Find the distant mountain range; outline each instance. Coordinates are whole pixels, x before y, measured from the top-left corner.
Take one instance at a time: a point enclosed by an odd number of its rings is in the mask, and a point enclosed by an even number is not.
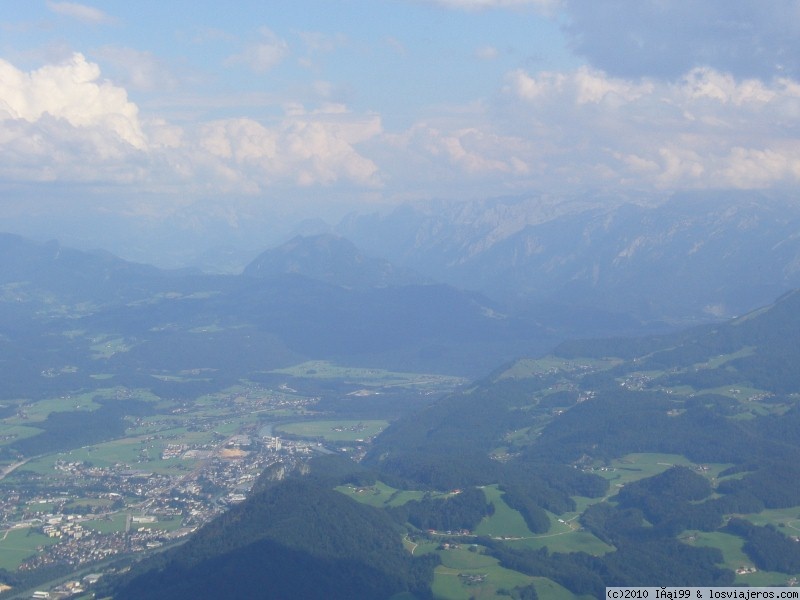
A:
[[[246,266],[272,274],[292,272],[354,289],[366,286],[435,282],[478,292],[498,303],[502,311],[571,335],[636,334],[666,326],[681,326],[734,316],[766,303],[786,291],[800,285],[800,205],[791,192],[704,191],[671,195],[635,194],[624,196],[597,193],[569,196],[538,195],[477,200],[419,201],[380,211],[360,210],[339,221],[305,220],[260,216],[256,211],[237,221],[228,214],[199,206],[163,222],[121,221],[108,216],[102,227],[70,222],[68,238],[84,248],[103,246],[117,253],[162,265],[195,265],[213,272],[236,273]],[[24,232],[53,231],[53,224],[36,221],[15,224]],[[259,252],[267,252],[256,264],[249,264]]]
[[[800,207],[785,198],[770,198],[753,193],[706,195],[676,197],[661,203],[638,203],[633,199],[580,198],[571,200],[541,198],[405,205],[385,214],[352,216],[337,228],[345,237],[329,234],[298,236],[253,258],[240,275],[210,275],[190,270],[168,270],[127,262],[103,251],[79,252],[55,242],[39,243],[8,234],[0,235],[0,324],[8,327],[1,341],[12,356],[0,368],[31,373],[64,367],[61,352],[86,357],[92,355],[90,339],[103,335],[122,340],[119,353],[92,360],[91,367],[131,374],[174,368],[188,371],[228,365],[233,378],[313,357],[409,370],[434,370],[472,377],[516,356],[541,353],[566,339],[669,331],[683,324],[717,321],[765,304],[800,283]],[[43,360],[24,363],[10,348],[21,346]],[[82,369],[70,369],[47,386],[73,379],[78,386]],[[53,327],[87,332],[73,337],[52,338]]]
[[[266,250],[247,265],[243,272],[244,276],[265,278],[292,273],[334,285],[352,288],[365,289],[377,287],[398,286],[431,283],[430,279],[425,278],[408,269],[398,268],[388,261],[368,256],[361,252],[350,240],[331,234],[321,234],[310,236],[297,236],[288,242],[273,249]]]
[[[206,275],[186,270],[169,271],[127,262],[106,253],[77,251],[52,242],[42,244],[7,234],[0,237],[0,372],[9,383],[3,394],[48,394],[60,389],[75,389],[87,385],[93,372],[113,375],[120,384],[143,386],[162,385],[152,378],[170,370],[219,373],[213,384],[224,385],[245,376],[312,359],[323,359],[404,370],[428,370],[461,374],[481,372],[516,355],[546,348],[554,339],[536,326],[505,315],[487,297],[441,284],[432,284],[408,271],[360,254],[348,241],[331,236],[301,238],[258,256],[242,275]],[[114,342],[114,351],[97,351],[99,341]],[[194,393],[191,376],[181,388]],[[208,385],[208,378],[198,377],[195,385]],[[43,372],[59,376],[42,377]]]
[[[556,306],[589,323],[604,314],[650,322],[687,323],[734,316],[766,303],[789,289],[800,286],[800,206],[793,197],[768,197],[755,192],[709,193],[680,195],[658,203],[621,199],[585,198],[581,199],[517,198],[464,202],[406,204],[385,214],[353,215],[336,229],[366,251],[450,285],[482,292],[518,314],[546,319]]]

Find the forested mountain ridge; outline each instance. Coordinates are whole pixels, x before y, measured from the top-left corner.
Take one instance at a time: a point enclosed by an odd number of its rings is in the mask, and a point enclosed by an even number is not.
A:
[[[73,305],[84,303],[95,305],[134,301],[153,294],[168,282],[174,287],[189,271],[164,271],[151,266],[128,262],[103,251],[86,252],[65,247],[56,241],[37,243],[12,234],[0,233],[0,282],[2,286],[4,305],[12,301],[19,306],[29,308],[34,306],[41,311],[49,303],[53,305]],[[40,306],[37,301],[46,301]]]
[[[153,558],[118,585],[113,598],[122,600],[221,598],[229,597],[349,599],[354,598],[377,600],[407,592],[420,599],[429,598],[434,557],[415,559],[403,549],[398,526],[384,512],[357,503],[313,480],[291,478],[253,494],[247,502],[234,508],[201,530],[183,546]]]
[[[797,391],[800,387],[800,375],[795,367],[800,356],[800,348],[796,342],[800,333],[800,291],[795,290],[787,293],[773,304],[727,322],[669,335],[630,339],[579,341],[564,342],[553,351],[555,355],[567,358],[580,356],[587,357],[616,356],[636,360],[636,368],[641,371],[668,369],[673,371],[672,378],[699,388],[722,386],[728,384],[746,383],[773,393]]]
[[[716,548],[686,545],[697,530],[734,537],[748,559],[793,576],[797,569],[767,558],[766,540],[781,533],[757,527],[727,525],[731,516],[757,517],[763,511],[800,507],[800,383],[795,366],[800,360],[800,292],[793,291],[767,307],[722,324],[700,327],[678,334],[645,338],[565,343],[552,357],[511,363],[469,389],[394,423],[379,437],[365,461],[395,486],[441,488],[498,484],[507,503],[523,515],[531,532],[548,530],[543,508],[557,515],[575,514],[575,497],[594,498],[578,513],[581,525],[616,550],[596,557],[509,548],[495,540],[481,541],[503,565],[533,575],[549,576],[576,593],[600,594],[604,585],[721,585],[733,583],[734,575]],[[686,464],[651,478],[635,475],[636,463],[651,455],[662,464]]]
[[[771,443],[767,432],[778,418],[784,422],[793,417],[800,386],[797,370],[790,367],[800,361],[800,291],[793,291],[770,306],[725,323],[699,327],[678,334],[636,338],[566,342],[556,349],[550,363],[525,359],[502,368],[467,391],[446,399],[389,427],[379,439],[367,461],[386,462],[395,454],[449,452],[487,455],[491,449],[504,445],[503,436],[536,422],[536,433],[526,440],[518,436],[514,444],[542,456],[545,451],[567,460],[578,458],[564,439],[554,440],[560,430],[588,448],[593,445],[583,435],[604,435],[605,444],[596,444],[588,456],[608,458],[607,444],[623,444],[625,439],[641,439],[633,445],[668,446],[693,452],[691,436],[648,435],[645,431],[664,426],[676,432],[702,416],[708,424],[717,423],[698,439],[719,436],[731,427],[757,435],[767,444]],[[603,427],[613,425],[627,433],[615,441]],[[720,447],[742,447],[734,436]],[[742,448],[738,460],[756,451],[757,447]],[[751,415],[747,420],[729,418],[736,415]],[[553,365],[543,369],[541,362]]]

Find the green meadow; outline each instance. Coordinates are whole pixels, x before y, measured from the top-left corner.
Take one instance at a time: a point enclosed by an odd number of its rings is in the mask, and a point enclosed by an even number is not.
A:
[[[777,509],[766,509],[760,513],[751,515],[741,515],[746,519],[758,526],[769,525],[773,525],[788,536],[800,536],[800,506]]]
[[[338,366],[328,361],[308,361],[288,368],[277,369],[270,372],[299,378],[334,379],[350,383],[356,383],[368,386],[393,387],[432,387],[436,388],[447,387],[453,387],[463,384],[465,379],[453,376],[390,371],[382,369]]]
[[[374,485],[360,487],[349,485],[340,486],[335,489],[340,492],[362,503],[378,507],[387,507],[400,506],[411,500],[420,500],[428,493],[431,497],[435,498],[439,497],[444,498],[449,497],[449,493],[424,492],[415,490],[402,490],[391,487],[378,480]]]
[[[56,538],[51,538],[39,532],[33,528],[18,528],[5,531],[0,534],[0,567],[9,570],[14,570],[27,558],[36,553],[38,547],[56,544],[59,540]]]
[[[313,439],[322,439],[330,441],[352,442],[373,437],[382,431],[388,425],[388,421],[382,420],[345,420],[329,421],[306,421],[276,425],[274,429],[278,433]]]
[[[481,553],[481,547],[475,546],[471,552],[467,547],[461,546],[455,549],[442,550],[438,552],[442,562],[434,571],[433,593],[435,598],[443,600],[459,600],[508,598],[507,592],[516,587],[526,586],[534,581],[532,577],[501,567],[496,559]]]
[[[692,467],[693,463],[681,455],[652,453],[634,453],[612,461],[607,467],[600,467],[594,471],[609,480],[612,487],[609,491],[613,496],[615,486],[621,486],[637,480],[657,475],[676,465]]]
[[[613,548],[581,528],[577,521],[578,512],[560,516],[548,513],[551,525],[549,530],[542,534],[534,534],[528,528],[521,514],[507,505],[503,499],[503,493],[494,485],[483,487],[488,502],[494,504],[495,510],[493,514],[484,518],[475,530],[475,534],[498,538],[503,538],[505,543],[511,547],[536,549],[545,547],[554,552],[571,552],[582,551],[596,556],[613,550]]]
[[[742,549],[744,542],[743,538],[722,532],[686,531],[681,534],[679,539],[684,543],[694,546],[701,546],[715,548],[719,549],[723,553],[725,567],[735,571],[740,568],[753,566],[752,560],[746,555]]]
[[[495,511],[492,515],[484,517],[475,530],[475,535],[482,535],[494,538],[503,538],[507,537],[516,538],[530,537],[534,535],[528,528],[521,514],[516,510],[509,507],[503,499],[503,494],[495,484],[482,488],[488,502],[494,504]]]

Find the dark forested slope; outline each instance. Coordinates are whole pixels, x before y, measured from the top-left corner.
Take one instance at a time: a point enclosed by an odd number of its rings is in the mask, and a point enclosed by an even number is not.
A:
[[[407,591],[419,598],[428,598],[433,565],[432,559],[415,559],[403,549],[397,525],[384,512],[357,503],[315,481],[292,478],[268,487],[203,528],[185,545],[157,556],[140,566],[114,593],[115,600],[198,600],[236,597],[273,599],[294,598],[317,599],[385,599]]]

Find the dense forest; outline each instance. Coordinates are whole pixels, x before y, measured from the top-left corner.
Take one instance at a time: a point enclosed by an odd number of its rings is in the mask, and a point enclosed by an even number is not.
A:
[[[462,490],[448,498],[444,499],[423,498],[422,500],[413,500],[391,510],[393,515],[401,524],[407,522],[419,529],[444,531],[459,530],[473,530],[484,517],[493,514],[494,506],[487,503],[484,493],[480,489],[472,487]]]

